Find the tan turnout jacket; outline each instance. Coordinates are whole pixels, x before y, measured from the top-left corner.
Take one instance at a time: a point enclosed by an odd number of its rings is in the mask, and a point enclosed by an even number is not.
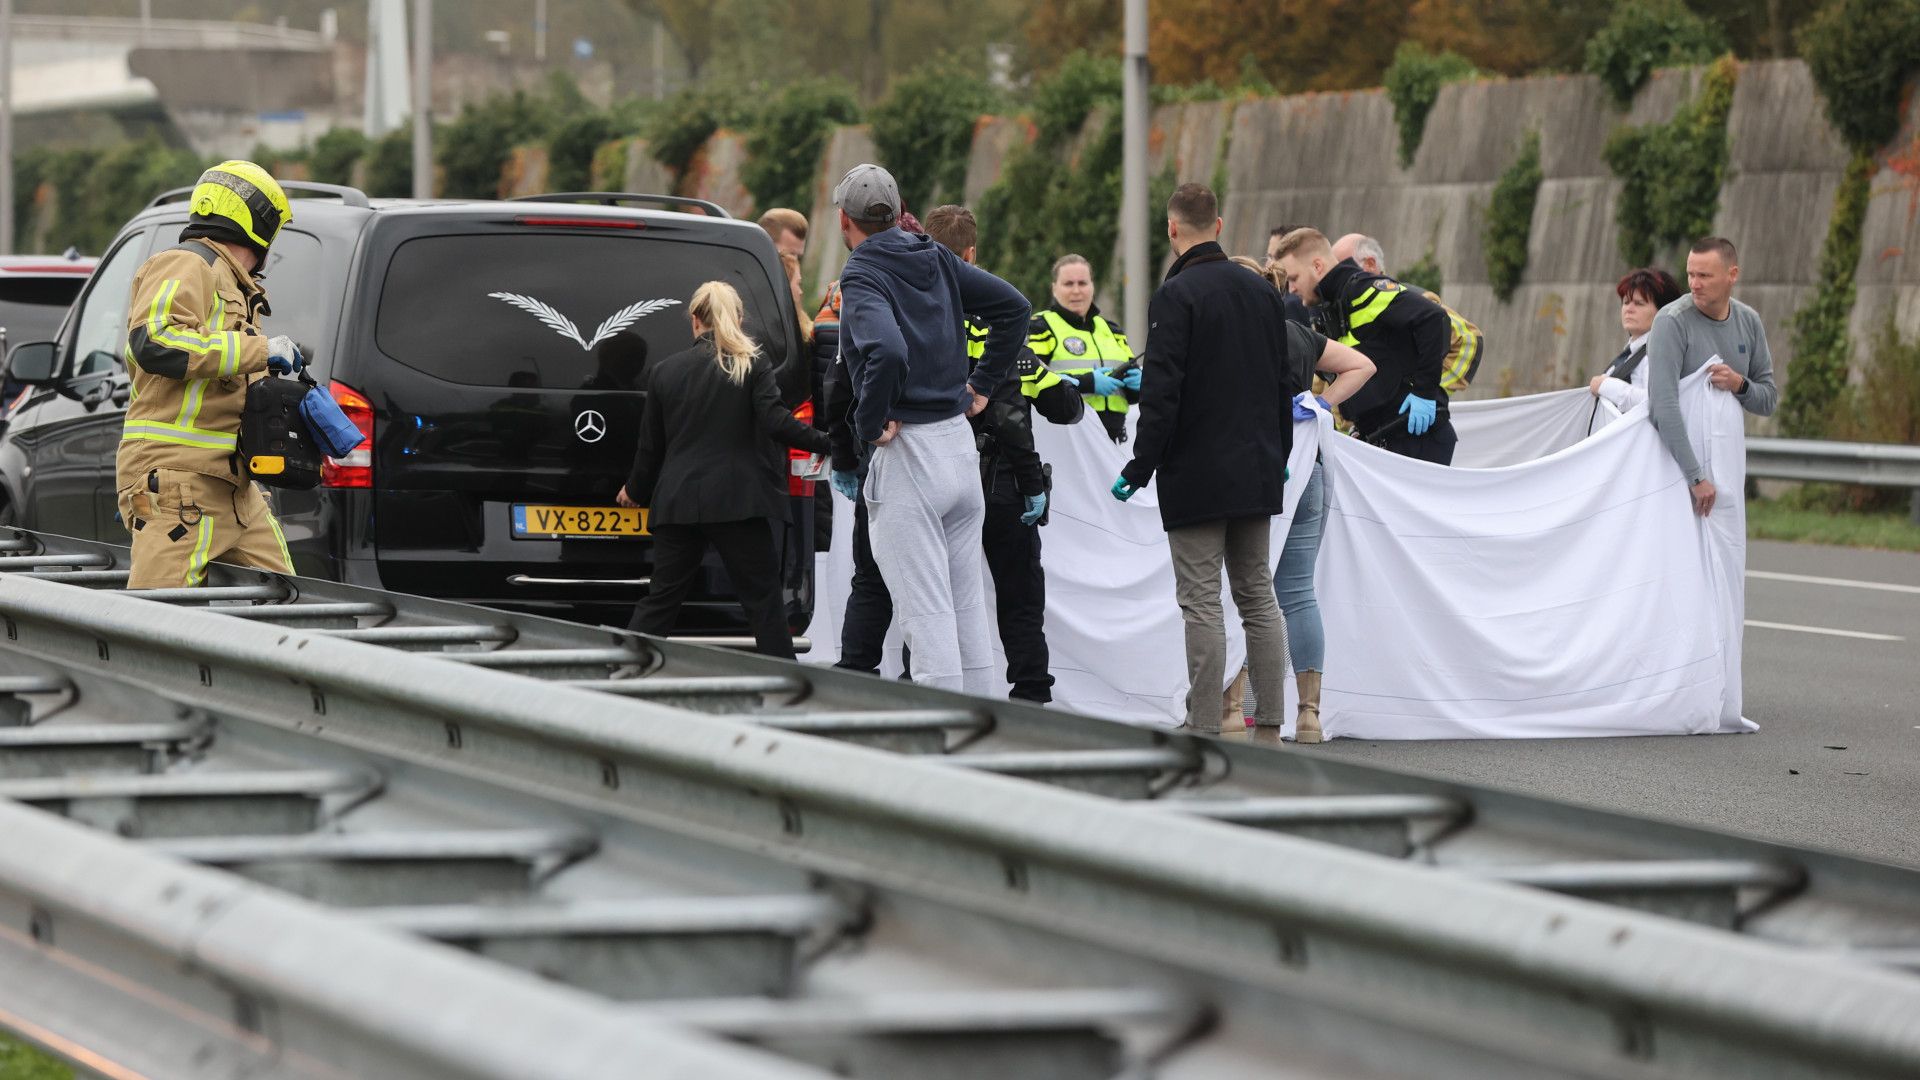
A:
[[[267,370],[268,340],[260,334],[258,319],[268,311],[264,288],[221,247],[210,240],[194,239],[157,253],[143,264],[134,277],[125,357],[131,382],[131,396],[117,459],[117,487],[124,492],[156,469],[174,469],[243,482],[246,476],[236,442],[247,385]]]

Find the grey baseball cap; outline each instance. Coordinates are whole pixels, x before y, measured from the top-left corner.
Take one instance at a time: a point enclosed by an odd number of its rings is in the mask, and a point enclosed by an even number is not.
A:
[[[901,202],[898,186],[893,176],[885,169],[875,164],[864,163],[851,168],[834,189],[834,204],[844,210],[855,220],[865,222],[892,222],[898,217]]]

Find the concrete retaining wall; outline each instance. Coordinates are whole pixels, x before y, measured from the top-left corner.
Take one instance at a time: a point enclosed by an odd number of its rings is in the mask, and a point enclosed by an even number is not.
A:
[[[1381,90],[1161,106],[1154,111],[1149,162],[1155,176],[1171,161],[1179,179],[1211,183],[1225,150],[1225,242],[1231,252],[1259,255],[1274,224],[1311,221],[1332,235],[1357,230],[1380,238],[1394,267],[1406,266],[1431,251],[1443,274],[1445,299],[1487,331],[1489,350],[1472,397],[1572,386],[1603,367],[1622,342],[1613,284],[1625,271],[1614,213],[1621,186],[1601,157],[1608,135],[1621,124],[1665,121],[1698,90],[1700,70],[1658,72],[1623,114],[1591,76],[1558,76],[1455,84],[1442,89],[1412,167],[1400,167],[1391,104]],[[1729,120],[1730,169],[1714,224],[1742,248],[1740,296],[1764,315],[1780,381],[1790,360],[1789,321],[1809,295],[1847,153],[1827,123],[1807,68],[1797,60],[1744,63]],[[1910,334],[1920,330],[1920,106],[1916,104],[1902,137],[1882,153],[1867,217],[1853,330],[1856,344],[1866,342],[1890,312]],[[1541,134],[1543,180],[1533,217],[1528,268],[1512,300],[1503,303],[1492,294],[1480,238],[1492,189],[1531,131]],[[845,259],[830,200],[831,187],[849,166],[876,156],[865,127],[836,130],[821,161],[806,269],[812,290],[836,276]],[[976,131],[965,184],[965,201],[976,205],[1014,148],[1033,135],[1024,118],[983,118]],[[744,148],[737,136],[722,133],[696,158],[701,174],[690,190],[746,214],[752,203],[737,179]],[[1111,268],[1101,275],[1102,304],[1111,308],[1122,284]],[[1683,278],[1684,251],[1663,252],[1658,261]]]

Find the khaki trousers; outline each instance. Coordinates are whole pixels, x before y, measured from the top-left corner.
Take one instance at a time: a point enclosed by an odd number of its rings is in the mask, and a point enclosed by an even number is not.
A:
[[[1168,531],[1176,584],[1176,597],[1182,611],[1190,688],[1187,701],[1187,725],[1195,730],[1217,732],[1221,727],[1226,646],[1221,584],[1222,566],[1246,636],[1248,669],[1257,702],[1256,721],[1278,725],[1284,708],[1285,636],[1283,619],[1273,589],[1269,556],[1271,518],[1259,517],[1210,522]]]
[[[132,565],[128,588],[196,587],[206,581],[208,564],[217,561],[291,575],[292,559],[280,529],[258,484],[228,480],[190,471],[158,468],[119,493],[119,511],[132,537]]]

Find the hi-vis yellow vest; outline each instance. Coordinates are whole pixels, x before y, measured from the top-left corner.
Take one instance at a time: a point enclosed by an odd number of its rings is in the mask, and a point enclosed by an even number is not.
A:
[[[1116,333],[1105,318],[1097,315],[1091,320],[1092,330],[1084,331],[1071,326],[1058,312],[1048,309],[1037,313],[1047,328],[1045,332],[1030,335],[1030,348],[1051,370],[1064,375],[1080,375],[1102,368],[1116,367],[1132,360],[1133,356],[1125,337]],[[1104,395],[1082,394],[1088,404],[1095,411],[1124,413],[1129,410],[1125,394]]]
[[[1024,352],[1016,363],[1015,375],[1019,380],[1021,394],[1030,399],[1037,397],[1041,392],[1064,381],[1061,375],[1049,369],[1043,364],[1034,364]],[[967,336],[967,348],[970,368],[983,359],[989,330],[969,318],[965,324]]]

